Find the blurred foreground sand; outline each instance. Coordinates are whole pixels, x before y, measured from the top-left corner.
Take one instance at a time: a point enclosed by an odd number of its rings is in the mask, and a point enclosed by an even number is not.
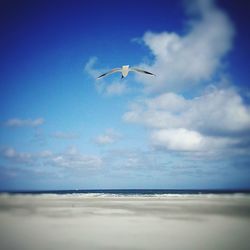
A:
[[[142,249],[220,249],[250,249],[250,196],[216,195],[209,196],[205,195],[195,195],[160,197],[92,197],[68,195],[13,195],[1,194],[0,199],[0,249],[5,250],[9,249],[13,250],[30,249],[34,250],[55,249],[65,250],[72,249],[94,250],[99,249],[114,249],[118,250],[125,249],[137,250]]]

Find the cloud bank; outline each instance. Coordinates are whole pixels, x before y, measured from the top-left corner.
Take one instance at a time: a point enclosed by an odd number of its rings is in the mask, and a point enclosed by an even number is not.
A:
[[[53,166],[58,168],[73,169],[73,170],[80,169],[92,169],[99,168],[102,164],[102,158],[98,155],[82,154],[77,148],[73,147],[68,148],[62,152],[57,153],[49,150],[37,152],[29,153],[23,152],[19,152],[11,147],[1,149],[0,153],[0,157],[5,159],[8,163],[12,163],[33,166],[31,167],[38,168],[41,166],[45,167],[48,166]]]
[[[143,43],[148,47],[154,58],[151,64],[142,63],[140,66],[149,69],[158,76],[153,80],[141,75],[137,75],[137,80],[145,85],[146,91],[151,92],[160,92],[164,90],[170,91],[177,90],[182,90],[211,79],[216,71],[222,66],[223,58],[232,47],[232,42],[234,35],[234,27],[225,13],[214,5],[214,1],[200,1],[196,0],[187,2],[186,11],[190,18],[187,22],[187,32],[183,35],[172,32],[166,32],[156,33],[149,31],[145,33],[142,39]]]
[[[129,111],[124,114],[123,119],[127,122],[140,124],[152,130],[151,139],[154,145],[160,145],[168,149],[177,150],[204,150],[213,149],[235,145],[246,139],[250,131],[250,107],[246,105],[237,91],[231,88],[225,89],[213,88],[212,90],[192,99],[188,99],[171,92],[164,93],[153,98],[140,99],[132,104]]]
[[[0,151],[0,156],[1,156],[10,161],[15,163],[22,164],[28,164],[32,163],[33,159],[32,154],[28,153],[21,152],[17,152],[14,148],[10,147],[6,148],[5,148]]]
[[[198,131],[207,135],[230,135],[248,132],[250,127],[250,110],[249,106],[245,104],[241,96],[237,92],[237,91],[231,88],[224,89],[214,88],[214,89],[199,96],[192,99],[188,99],[181,95],[169,92],[164,93],[153,98],[149,98],[141,99],[131,105],[130,111],[124,114],[124,120],[128,122],[140,123],[148,127],[161,129],[166,128],[180,128],[184,127],[188,129],[193,129]]]
[[[128,111],[122,116],[123,122],[139,124],[146,128],[149,133],[150,145],[157,149],[174,151],[203,152],[221,152],[221,150],[242,149],[246,153],[249,146],[250,118],[250,107],[242,98],[239,91],[234,87],[233,83],[223,83],[223,75],[228,74],[226,66],[226,56],[232,48],[235,28],[231,21],[225,12],[216,6],[215,1],[211,0],[197,1],[185,1],[185,8],[188,18],[185,24],[185,31],[181,33],[164,31],[159,33],[147,31],[140,40],[140,44],[144,44],[149,50],[153,58],[150,63],[141,62],[138,66],[154,72],[157,76],[153,79],[140,74],[135,74],[135,80],[143,86],[142,96],[131,102]],[[127,91],[125,87],[113,82],[109,85],[101,81],[97,86],[100,92],[120,95]],[[96,77],[100,72],[93,67],[97,58],[91,58],[84,68],[91,75]],[[96,144],[106,144],[113,143],[112,136],[105,134],[95,138]],[[185,95],[182,93],[190,93]]]
[[[215,5],[213,1],[187,1],[186,10],[190,18],[187,22],[187,32],[183,35],[168,32],[154,33],[150,31],[145,33],[141,40],[148,47],[154,58],[151,64],[141,63],[141,67],[148,68],[158,76],[153,80],[138,74],[136,80],[143,84],[147,96],[142,96],[131,103],[129,109],[122,117],[125,122],[140,124],[149,129],[150,141],[153,147],[171,151],[208,152],[220,152],[226,150],[240,148],[246,153],[249,147],[250,129],[250,107],[243,99],[237,89],[231,83],[226,85],[221,81],[214,82],[214,78],[223,73],[223,59],[232,47],[232,43],[234,35],[234,27],[226,14]],[[206,88],[195,97],[182,94],[188,89],[196,91],[199,85]]]

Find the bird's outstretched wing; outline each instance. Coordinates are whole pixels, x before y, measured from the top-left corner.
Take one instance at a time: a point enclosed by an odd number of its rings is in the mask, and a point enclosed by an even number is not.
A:
[[[103,77],[116,72],[120,72],[121,70],[121,68],[115,68],[97,77],[97,79],[99,79]]]
[[[132,67],[131,66],[130,71],[134,71],[147,74],[151,75],[156,76],[156,75],[150,72],[146,71],[142,69]]]

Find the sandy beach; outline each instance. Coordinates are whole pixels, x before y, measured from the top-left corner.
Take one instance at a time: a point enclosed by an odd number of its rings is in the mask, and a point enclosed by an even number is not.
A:
[[[137,249],[250,249],[250,197],[246,195],[197,195],[146,197],[126,197],[70,195],[15,195],[1,194],[0,199],[0,234],[1,250],[42,249],[84,249],[88,250],[107,249]]]

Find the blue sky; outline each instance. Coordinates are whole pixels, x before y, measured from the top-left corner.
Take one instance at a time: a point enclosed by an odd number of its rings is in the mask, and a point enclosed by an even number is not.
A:
[[[9,1],[1,2],[0,52],[1,56],[0,93],[0,189],[67,189],[132,188],[250,188],[250,136],[249,75],[250,39],[247,33],[250,7],[247,1],[159,1],[147,1],[142,5],[140,1],[95,1]],[[107,70],[127,64],[138,66],[155,73],[157,77],[131,74],[122,81],[117,73],[97,81],[96,77]]]

